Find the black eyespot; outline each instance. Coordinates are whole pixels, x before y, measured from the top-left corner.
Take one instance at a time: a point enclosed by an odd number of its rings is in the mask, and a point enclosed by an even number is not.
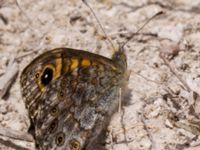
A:
[[[75,139],[72,139],[69,144],[70,144],[70,150],[80,150],[80,142]]]
[[[58,124],[57,125],[58,122],[59,121],[55,119],[50,125],[48,129],[49,132],[52,133],[56,131]]]
[[[51,108],[50,113],[52,116],[57,116],[58,114],[58,107],[54,106],[56,107]]]
[[[59,146],[63,145],[65,141],[65,134],[61,132],[59,133],[58,133],[55,140],[56,140],[56,144]]]
[[[35,76],[36,79],[40,78],[39,77],[39,73],[36,73]]]
[[[44,85],[48,85],[51,81],[53,78],[53,70],[50,68],[46,68],[43,73],[41,77],[41,83]]]

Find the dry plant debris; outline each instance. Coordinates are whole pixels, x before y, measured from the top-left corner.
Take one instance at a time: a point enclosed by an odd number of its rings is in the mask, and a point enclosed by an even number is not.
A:
[[[105,146],[108,150],[147,150],[151,149],[162,150],[200,150],[200,117],[200,54],[200,26],[200,0],[193,1],[177,0],[172,1],[170,0],[163,1],[159,0],[118,0],[114,1],[108,0],[100,0],[95,2],[88,0],[99,19],[106,32],[115,45],[125,41],[143,25],[145,21],[159,11],[164,10],[165,14],[156,18],[152,21],[126,45],[126,50],[128,57],[128,66],[131,71],[129,82],[129,88],[131,92],[128,103],[122,103],[121,114],[117,113],[113,116],[108,127],[108,133]],[[83,49],[109,57],[112,53],[110,45],[101,38],[103,34],[88,8],[81,1],[69,0],[18,0],[20,7],[16,5],[16,0],[0,0],[0,78],[13,78],[16,72],[15,68],[8,69],[8,62],[14,57],[19,68],[19,72],[35,57],[45,51],[57,47],[67,47]],[[0,129],[8,128],[22,133],[26,133],[30,124],[21,94],[20,95],[19,79],[17,75],[16,81],[12,83],[7,96],[0,99]],[[5,132],[0,135],[0,149],[34,149],[34,143],[7,137]],[[8,84],[1,80],[0,83],[1,90]],[[8,71],[15,72],[7,76]]]

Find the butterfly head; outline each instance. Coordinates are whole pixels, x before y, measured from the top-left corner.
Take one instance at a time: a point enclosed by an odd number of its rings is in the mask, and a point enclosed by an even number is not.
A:
[[[120,47],[119,50],[114,53],[112,57],[112,60],[116,62],[116,64],[118,64],[122,71],[123,72],[125,72],[127,69],[127,57],[125,51],[123,47]]]

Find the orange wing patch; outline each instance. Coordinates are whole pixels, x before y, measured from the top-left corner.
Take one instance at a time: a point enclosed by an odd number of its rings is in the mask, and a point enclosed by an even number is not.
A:
[[[79,60],[77,59],[71,59],[71,62],[70,69],[73,70],[78,67]]]
[[[83,59],[81,63],[82,66],[86,67],[91,65],[91,63],[89,59]]]

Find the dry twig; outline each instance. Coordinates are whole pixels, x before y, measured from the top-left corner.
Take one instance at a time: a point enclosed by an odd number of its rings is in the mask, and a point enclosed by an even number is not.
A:
[[[148,135],[150,142],[151,140],[152,146],[152,150],[156,150],[156,146],[155,141],[154,141],[151,133],[148,128],[146,124],[146,122],[144,118],[143,114],[141,114],[141,121],[144,125],[144,129],[147,133],[147,137]]]
[[[0,84],[1,82],[0,87],[0,96],[2,99],[3,95],[4,97],[5,95],[11,86],[11,85],[13,82],[18,72],[18,67],[16,62],[13,62],[12,64],[8,66],[6,73],[0,77]]]
[[[15,130],[9,128],[1,127],[0,128],[0,135],[6,137],[13,138],[11,139],[21,140],[29,142],[34,142],[34,139],[33,138],[29,133]]]
[[[188,92],[192,91],[190,87],[188,85],[180,76],[181,75],[177,75],[179,74],[174,70],[176,69],[172,67],[169,62],[163,55],[164,54],[160,53],[160,56],[163,61],[164,61],[165,65],[169,67],[170,71],[174,74],[185,87]]]

